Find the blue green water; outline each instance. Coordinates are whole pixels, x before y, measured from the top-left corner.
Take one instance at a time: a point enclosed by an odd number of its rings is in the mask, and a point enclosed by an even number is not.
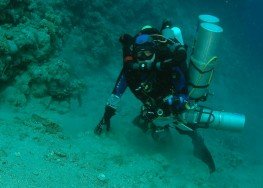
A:
[[[261,2],[251,0],[227,1],[216,0],[190,1],[177,0],[169,1],[151,0],[135,1],[105,0],[87,1],[83,0],[29,1],[0,1],[1,16],[0,21],[0,43],[2,51],[2,39],[15,41],[19,51],[14,54],[7,54],[1,51],[0,58],[1,71],[0,94],[0,187],[7,187],[262,187],[263,183],[261,175],[263,170],[262,125],[263,119],[261,109],[263,104],[262,73],[263,67],[261,58],[263,46]],[[194,39],[199,14],[211,14],[220,18],[220,24],[224,30],[221,43],[218,48],[219,58],[211,88],[214,94],[204,104],[215,109],[244,114],[246,118],[245,129],[240,133],[202,129],[201,133],[214,158],[217,168],[215,173],[209,174],[207,166],[193,156],[191,139],[178,134],[175,130],[171,133],[172,139],[164,144],[157,144],[146,134],[132,124],[132,120],[140,111],[141,104],[128,89],[122,98],[120,107],[112,120],[112,129],[109,134],[104,134],[99,137],[94,135],[93,130],[103,114],[105,104],[113,88],[122,65],[122,51],[118,39],[121,34],[128,33],[135,35],[143,25],[150,24],[160,29],[163,18],[170,18],[175,25],[181,28],[185,42],[191,47]],[[86,90],[81,93],[82,102],[73,94],[70,103],[66,99],[61,101],[50,100],[50,92],[45,91],[51,88],[54,77],[61,85],[76,80],[86,83]],[[3,71],[2,65],[9,57],[14,58],[14,65],[6,68],[13,73]],[[44,48],[44,41],[50,38],[52,49]],[[23,66],[21,58],[25,56],[33,61]],[[3,73],[10,76],[8,80],[4,80]],[[39,33],[46,34],[43,38],[37,37]],[[25,45],[19,49],[19,45]]]

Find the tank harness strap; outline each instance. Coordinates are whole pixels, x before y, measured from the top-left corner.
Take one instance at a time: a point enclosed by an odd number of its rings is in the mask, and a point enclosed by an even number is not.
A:
[[[152,37],[155,42],[162,44],[173,44],[176,42],[171,39],[168,39],[163,36],[164,35],[156,34],[151,34],[150,36]]]
[[[211,82],[214,70],[214,68],[211,69],[207,71],[203,71],[198,68],[194,63],[192,59],[192,57],[190,62],[193,66],[200,74],[199,73],[199,78],[197,78],[195,84],[191,83],[188,83],[188,85],[191,85],[193,87],[189,93],[190,99],[192,94],[196,89],[202,88],[207,89],[209,86]],[[204,74],[209,72],[211,72],[210,75],[209,79],[206,85],[200,86],[200,84],[202,77],[203,73]],[[217,60],[217,57],[215,56],[213,57],[204,65],[203,69],[205,70],[209,64],[210,65],[213,62]],[[206,95],[200,97],[194,100],[198,100],[205,101],[207,98],[207,94],[204,94]]]
[[[203,109],[205,108],[201,107],[199,108],[201,109],[196,111],[199,112],[198,115],[197,119],[197,123],[200,123],[201,121],[202,116],[203,112]]]
[[[199,101],[206,101],[208,96],[206,95],[196,98],[193,98],[191,97],[192,100]]]
[[[210,72],[214,70],[214,68],[211,69],[206,71],[203,71],[196,66],[192,60],[190,62],[191,66],[192,64],[193,66],[200,74],[204,74]],[[199,89],[203,88],[207,88],[210,84],[211,83],[207,83],[206,85],[199,86],[201,85],[196,85],[190,82],[188,82],[188,85],[192,86],[194,88],[199,88]]]
[[[209,128],[209,124],[213,122],[214,120],[213,110],[209,108],[202,106],[200,106],[199,114],[197,118],[197,123],[200,123],[201,121],[202,116],[203,114],[207,114],[209,115],[206,122],[203,124],[202,128]],[[205,112],[204,109],[207,109],[211,111],[209,112]]]
[[[196,66],[192,60],[190,60],[190,64],[194,66],[193,67],[201,74],[204,74],[210,72],[214,70],[214,68],[210,69],[211,70],[204,71],[200,69]]]
[[[210,85],[209,84],[200,86],[194,84],[190,82],[188,82],[188,85],[192,86],[194,88],[203,89],[201,88],[206,88]]]

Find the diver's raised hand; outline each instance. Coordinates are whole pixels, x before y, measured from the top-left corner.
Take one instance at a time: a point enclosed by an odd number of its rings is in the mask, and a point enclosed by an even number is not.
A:
[[[107,105],[105,108],[104,116],[102,118],[97,126],[95,127],[94,132],[95,134],[100,135],[102,133],[103,129],[107,128],[106,129],[106,131],[109,131],[110,129],[110,121],[111,117],[115,114],[116,109],[115,109],[112,107]]]

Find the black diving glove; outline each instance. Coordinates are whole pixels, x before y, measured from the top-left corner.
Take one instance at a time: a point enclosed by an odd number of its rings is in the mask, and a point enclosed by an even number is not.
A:
[[[110,129],[110,120],[113,115],[115,115],[116,109],[115,109],[112,107],[107,105],[105,108],[105,111],[103,116],[101,120],[97,126],[95,127],[94,132],[95,134],[100,135],[102,133],[103,129],[103,127],[107,126],[106,127],[106,130],[109,131]]]

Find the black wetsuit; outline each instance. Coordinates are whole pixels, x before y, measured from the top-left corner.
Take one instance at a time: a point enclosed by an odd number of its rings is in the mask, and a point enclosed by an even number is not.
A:
[[[184,68],[185,60],[182,62],[177,61],[177,57],[174,56],[175,53],[171,50],[167,44],[160,43],[157,47],[155,54],[155,60],[152,64],[152,68],[149,70],[143,70],[133,69],[132,65],[137,63],[136,56],[132,50],[133,40],[123,45],[123,67],[114,87],[112,94],[121,97],[127,87],[129,87],[133,94],[140,100],[145,104],[150,100],[155,102],[155,104],[168,110],[168,106],[164,103],[163,99],[169,95],[178,96],[184,97],[185,99],[188,97],[186,81]],[[173,106],[173,110],[179,110],[183,108],[183,104],[178,104]]]
[[[170,48],[169,44],[161,43],[157,46],[156,57],[151,69],[143,70],[133,68],[134,64],[138,63],[135,55],[132,49],[134,41],[133,37],[126,35],[126,41],[121,41],[123,45],[123,67],[116,82],[116,84],[113,90],[112,94],[121,97],[128,86],[133,94],[146,105],[149,101],[154,102],[157,107],[163,109],[169,116],[170,111],[180,113],[180,111],[185,109],[183,103],[177,103],[171,106],[170,104],[165,103],[163,99],[169,95],[180,96],[187,100],[188,99],[188,95],[186,79],[186,63],[185,61],[186,57],[183,59],[177,58],[174,49],[176,48]],[[202,137],[198,134],[196,130],[192,131],[183,131],[177,128],[180,134],[188,135],[192,140],[194,148],[194,152],[195,156],[207,164],[211,173],[215,171],[215,164],[211,154],[205,144]],[[150,30],[153,34],[159,31]],[[147,30],[145,34],[150,34]],[[135,36],[137,36],[144,33],[140,33]]]

